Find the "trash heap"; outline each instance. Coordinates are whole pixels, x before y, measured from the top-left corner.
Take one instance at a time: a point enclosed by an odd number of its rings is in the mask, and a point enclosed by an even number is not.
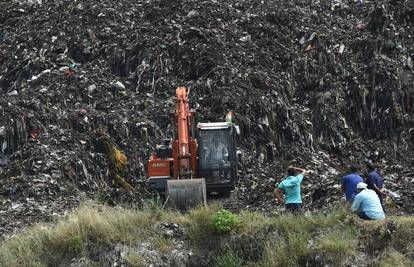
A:
[[[169,111],[174,107],[174,94],[176,86],[188,86],[191,104],[196,109],[199,121],[222,121],[227,111],[235,110],[236,120],[242,129],[239,198],[249,209],[278,210],[270,194],[274,186],[284,175],[286,167],[291,164],[315,170],[304,182],[305,208],[319,209],[341,199],[339,180],[349,163],[373,159],[387,179],[386,186],[398,196],[394,202],[398,212],[414,213],[414,207],[409,200],[413,198],[414,89],[413,66],[414,2],[409,0],[349,1],[345,0],[293,1],[179,1],[136,1],[8,0],[0,3],[0,211],[0,234],[4,235],[31,222],[49,219],[71,207],[77,206],[82,198],[113,197],[110,156],[100,140],[105,136],[127,156],[126,181],[135,188],[134,192],[117,192],[117,196],[127,196],[138,204],[146,193],[142,186],[145,175],[145,164],[151,151],[170,131]]]

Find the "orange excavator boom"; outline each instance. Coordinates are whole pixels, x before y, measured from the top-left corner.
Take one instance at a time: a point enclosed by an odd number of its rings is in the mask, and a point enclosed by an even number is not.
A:
[[[176,106],[176,113],[178,133],[178,146],[179,170],[179,178],[184,175],[190,173],[190,164],[189,133],[189,118],[191,115],[189,108],[187,91],[185,87],[178,87],[176,90],[177,101]]]
[[[176,206],[189,207],[195,204],[206,204],[206,186],[204,178],[197,178],[197,168],[198,148],[197,141],[194,135],[194,112],[190,110],[188,99],[188,93],[186,87],[178,87],[176,90],[176,104],[175,111],[172,115],[173,120],[172,122],[174,130],[174,138],[172,146],[172,154],[168,157],[163,157],[158,154],[153,154],[150,158],[148,168],[148,173],[151,178],[154,185],[164,187],[164,181],[166,181],[166,192],[170,202]],[[171,176],[171,166],[174,171]]]

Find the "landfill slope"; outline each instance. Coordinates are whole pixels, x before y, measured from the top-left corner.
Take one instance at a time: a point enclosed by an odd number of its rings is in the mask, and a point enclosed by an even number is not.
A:
[[[352,1],[215,1],[82,1],[14,0],[0,2],[0,198],[0,233],[3,237],[33,222],[48,220],[79,204],[82,198],[98,198],[120,203],[122,198],[139,203],[146,193],[142,185],[145,175],[145,165],[150,152],[171,131],[169,113],[173,109],[175,88],[182,85],[190,88],[190,102],[197,112],[198,121],[222,121],[227,111],[233,110],[242,131],[238,197],[245,208],[273,213],[281,209],[270,195],[275,183],[281,180],[289,163],[315,171],[303,182],[304,203],[305,209],[319,209],[341,200],[339,181],[349,163],[372,159],[386,178],[385,186],[394,192],[393,207],[395,213],[413,213],[414,166],[413,162],[414,124],[413,32],[414,22],[414,2],[409,0],[380,0],[362,4]],[[125,179],[136,188],[132,194],[114,191],[109,176],[111,164],[101,141],[103,135],[126,154],[128,163]]]

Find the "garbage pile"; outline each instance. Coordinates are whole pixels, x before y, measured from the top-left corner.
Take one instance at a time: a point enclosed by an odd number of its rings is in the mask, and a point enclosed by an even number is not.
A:
[[[77,205],[83,192],[88,199],[113,192],[110,157],[99,140],[106,135],[127,157],[126,181],[135,188],[134,192],[117,192],[139,202],[146,193],[143,187],[146,160],[154,146],[167,136],[170,129],[169,111],[174,107],[174,88],[182,85],[190,88],[190,100],[201,121],[222,121],[227,111],[234,110],[243,135],[241,144],[240,200],[252,209],[272,210],[276,208],[270,193],[275,183],[283,177],[287,165],[294,164],[315,170],[304,183],[306,208],[317,209],[341,199],[339,180],[349,162],[361,162],[372,157],[388,179],[385,184],[399,196],[396,202],[399,212],[414,213],[414,207],[406,201],[413,197],[414,89],[413,67],[414,51],[412,44],[414,21],[414,3],[409,0],[384,0],[367,2],[350,0],[288,1],[180,1],[136,1],[8,0],[0,3],[0,189],[1,236],[18,227],[20,222],[50,219],[51,215]]]

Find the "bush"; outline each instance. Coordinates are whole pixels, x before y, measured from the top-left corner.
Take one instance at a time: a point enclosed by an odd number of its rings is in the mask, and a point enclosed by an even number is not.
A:
[[[227,210],[223,209],[222,209],[215,213],[213,217],[213,225],[214,229],[218,232],[224,233],[228,233],[229,232],[240,225],[240,221],[238,217],[234,214]]]

